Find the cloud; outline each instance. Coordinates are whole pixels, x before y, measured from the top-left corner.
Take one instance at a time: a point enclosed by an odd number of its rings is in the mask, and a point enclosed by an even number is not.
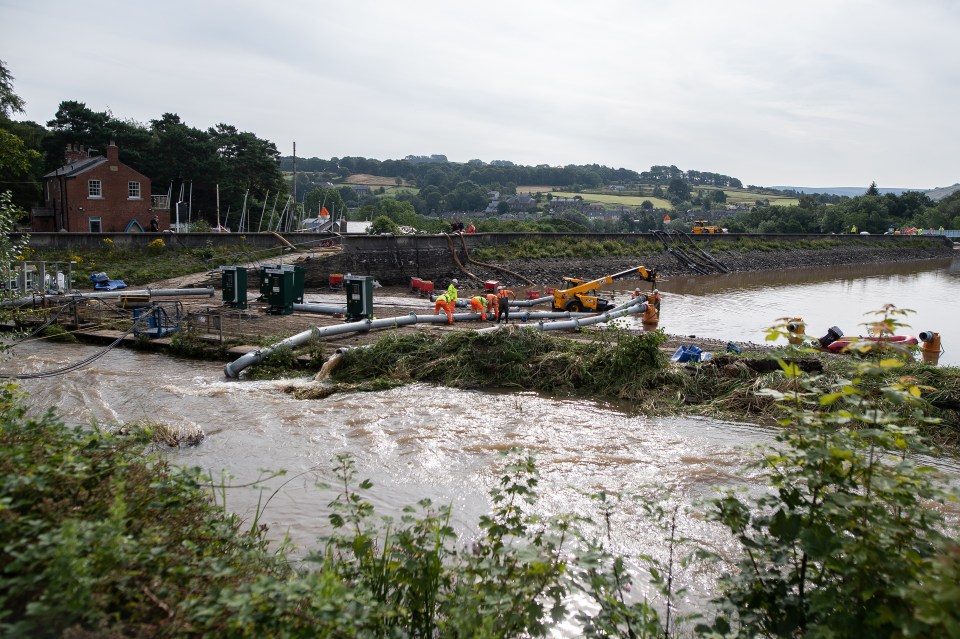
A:
[[[960,140],[953,111],[960,100],[960,50],[951,43],[960,24],[960,11],[951,3],[932,0],[840,3],[818,0],[802,4],[732,1],[608,2],[587,6],[573,0],[469,3],[363,0],[347,3],[318,3],[300,0],[270,6],[259,2],[166,2],[163,7],[96,0],[51,11],[41,7],[0,0],[9,35],[4,55],[32,120],[50,120],[61,100],[80,100],[96,111],[110,108],[115,116],[144,122],[171,111],[198,129],[225,122],[275,142],[282,152],[321,157],[361,155],[383,159],[441,152],[456,161],[506,159],[527,164],[597,163],[643,170],[656,163],[730,174],[752,184],[844,185],[933,186],[960,181],[954,154]]]

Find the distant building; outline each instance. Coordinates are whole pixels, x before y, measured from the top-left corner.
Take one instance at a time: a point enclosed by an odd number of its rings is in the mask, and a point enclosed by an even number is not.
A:
[[[611,185],[607,187],[607,189],[613,191],[624,191],[625,187],[621,185]]]
[[[349,221],[341,219],[332,224],[330,231],[342,234],[366,234],[372,225],[372,221]]]
[[[63,166],[43,176],[43,205],[31,210],[31,230],[38,232],[53,232],[57,231],[94,233],[107,232],[141,232],[150,230],[152,217],[157,216],[160,232],[170,228],[170,214],[169,197],[165,195],[151,195],[151,179],[119,161],[119,148],[111,142],[106,151],[106,156],[92,156],[83,147],[71,145],[67,147]]]
[[[511,211],[525,211],[536,207],[536,200],[528,193],[523,193],[507,198],[506,201],[509,206]]]

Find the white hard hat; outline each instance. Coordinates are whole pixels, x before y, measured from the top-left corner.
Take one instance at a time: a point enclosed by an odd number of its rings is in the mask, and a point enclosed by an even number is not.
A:
[[[454,278],[451,281],[451,283],[456,284],[458,284],[458,279]]]
[[[656,294],[660,293],[659,292],[658,289],[653,289],[653,293]]]

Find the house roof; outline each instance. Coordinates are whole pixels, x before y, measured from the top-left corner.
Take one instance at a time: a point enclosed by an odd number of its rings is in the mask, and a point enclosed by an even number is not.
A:
[[[64,177],[71,177],[82,173],[108,161],[108,158],[101,156],[87,158],[65,165],[48,173],[42,177],[49,178],[61,176]]]

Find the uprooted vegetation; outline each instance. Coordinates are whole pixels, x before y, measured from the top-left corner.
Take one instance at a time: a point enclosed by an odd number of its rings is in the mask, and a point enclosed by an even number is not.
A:
[[[349,350],[332,376],[333,383],[289,390],[301,399],[321,399],[337,392],[375,391],[409,383],[427,383],[462,388],[482,388],[531,391],[617,403],[627,410],[659,415],[682,413],[772,425],[779,419],[775,401],[770,396],[756,393],[760,387],[783,393],[793,391],[796,381],[782,368],[786,366],[816,372],[828,384],[851,377],[851,357],[811,353],[792,347],[776,352],[717,357],[702,364],[673,365],[661,347],[666,337],[660,332],[637,334],[616,330],[594,331],[581,340],[555,336],[527,328],[513,327],[509,330],[482,333],[458,331],[438,335],[419,333],[405,335],[391,334],[366,347]],[[906,422],[922,429],[933,441],[954,450],[960,449],[960,371],[953,367],[935,368],[907,360],[900,368],[883,368],[880,374],[863,382],[868,391],[883,399],[882,386],[901,376],[928,390],[929,413],[943,420],[934,426],[913,418],[913,408],[891,402],[890,410],[898,411]]]

